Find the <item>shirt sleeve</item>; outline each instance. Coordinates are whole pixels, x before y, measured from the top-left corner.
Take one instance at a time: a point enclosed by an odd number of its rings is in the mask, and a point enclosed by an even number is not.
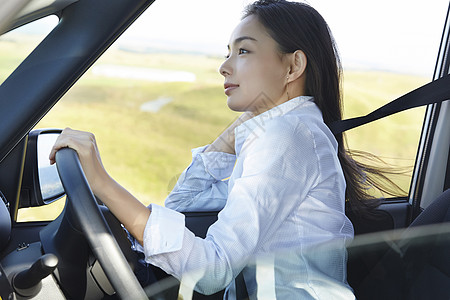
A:
[[[205,239],[197,238],[186,227],[177,233],[182,243],[178,250],[171,252],[155,252],[150,244],[153,235],[162,235],[167,234],[150,225],[153,215],[150,216],[144,235],[144,251],[148,262],[157,266],[178,278],[192,277],[190,281],[196,283],[196,290],[202,293],[210,294],[225,288],[238,274],[257,250],[264,246],[264,242],[272,237],[280,225],[294,209],[299,207],[311,187],[315,184],[319,171],[312,136],[308,130],[293,132],[292,128],[277,126],[273,128],[269,126],[259,133],[260,138],[251,142],[242,155],[243,172],[235,181],[224,208],[219,214],[218,221],[210,227]]]
[[[223,208],[227,199],[228,191],[228,178],[231,174],[236,160],[236,156],[231,154],[219,152],[203,152],[207,146],[192,149],[192,162],[180,176],[174,188],[165,201],[165,206],[174,210],[182,212],[189,211],[218,211]]]

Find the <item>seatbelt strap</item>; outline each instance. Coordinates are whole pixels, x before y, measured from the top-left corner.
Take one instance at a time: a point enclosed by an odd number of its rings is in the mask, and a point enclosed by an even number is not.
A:
[[[364,116],[338,121],[329,124],[329,127],[335,135],[356,127],[360,126],[387,116],[412,108],[444,101],[450,99],[450,75],[447,75],[420,87],[396,99],[368,114]]]

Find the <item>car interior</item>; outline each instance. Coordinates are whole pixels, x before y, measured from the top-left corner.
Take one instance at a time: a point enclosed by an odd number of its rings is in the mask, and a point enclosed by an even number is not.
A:
[[[61,19],[52,31],[0,86],[0,124],[2,131],[0,138],[0,243],[0,299],[176,299],[180,283],[156,268],[151,269],[155,277],[153,285],[142,287],[136,277],[140,257],[132,249],[127,236],[121,225],[110,212],[96,200],[87,183],[75,152],[68,149],[58,152],[57,165],[64,191],[55,196],[67,195],[67,202],[63,212],[55,221],[17,222],[18,208],[42,206],[53,200],[42,197],[37,162],[38,140],[42,135],[57,134],[60,130],[32,130],[38,122],[113,43],[154,1],[148,0],[123,1],[119,0],[38,0],[33,7],[21,10],[26,1],[18,1],[10,10],[12,16],[8,20],[0,18],[0,33],[4,33],[29,22],[54,13]],[[448,253],[450,243],[450,115],[450,90],[443,85],[436,89],[438,79],[447,80],[450,69],[450,22],[447,16],[437,59],[432,85],[415,93],[417,104],[411,104],[410,96],[392,111],[381,111],[385,116],[415,106],[426,105],[426,111],[410,188],[408,196],[384,200],[378,210],[379,216],[373,220],[362,219],[350,211],[346,212],[355,226],[355,239],[348,247],[348,281],[358,299],[450,299],[450,259]],[[206,236],[208,226],[217,220],[217,212],[187,212],[185,225],[200,237]],[[244,280],[238,275],[236,282],[238,299],[248,298]],[[223,299],[222,292],[207,296],[194,292],[192,299]],[[364,120],[340,130],[346,130],[372,120]]]

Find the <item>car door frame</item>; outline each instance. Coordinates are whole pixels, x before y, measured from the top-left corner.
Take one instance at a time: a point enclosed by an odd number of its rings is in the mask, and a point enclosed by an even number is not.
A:
[[[411,221],[417,217],[421,211],[430,205],[432,201],[438,197],[442,192],[450,187],[450,117],[450,101],[429,105],[427,108],[414,171],[410,190],[409,201],[412,206]],[[450,73],[450,3],[448,9],[433,77],[433,81]]]

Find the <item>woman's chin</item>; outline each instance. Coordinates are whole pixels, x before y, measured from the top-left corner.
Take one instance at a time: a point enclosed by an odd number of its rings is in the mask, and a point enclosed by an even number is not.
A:
[[[232,110],[237,112],[241,112],[248,111],[249,109],[249,107],[245,107],[245,105],[241,105],[243,104],[237,101],[231,97],[228,97],[227,104],[228,107]]]

